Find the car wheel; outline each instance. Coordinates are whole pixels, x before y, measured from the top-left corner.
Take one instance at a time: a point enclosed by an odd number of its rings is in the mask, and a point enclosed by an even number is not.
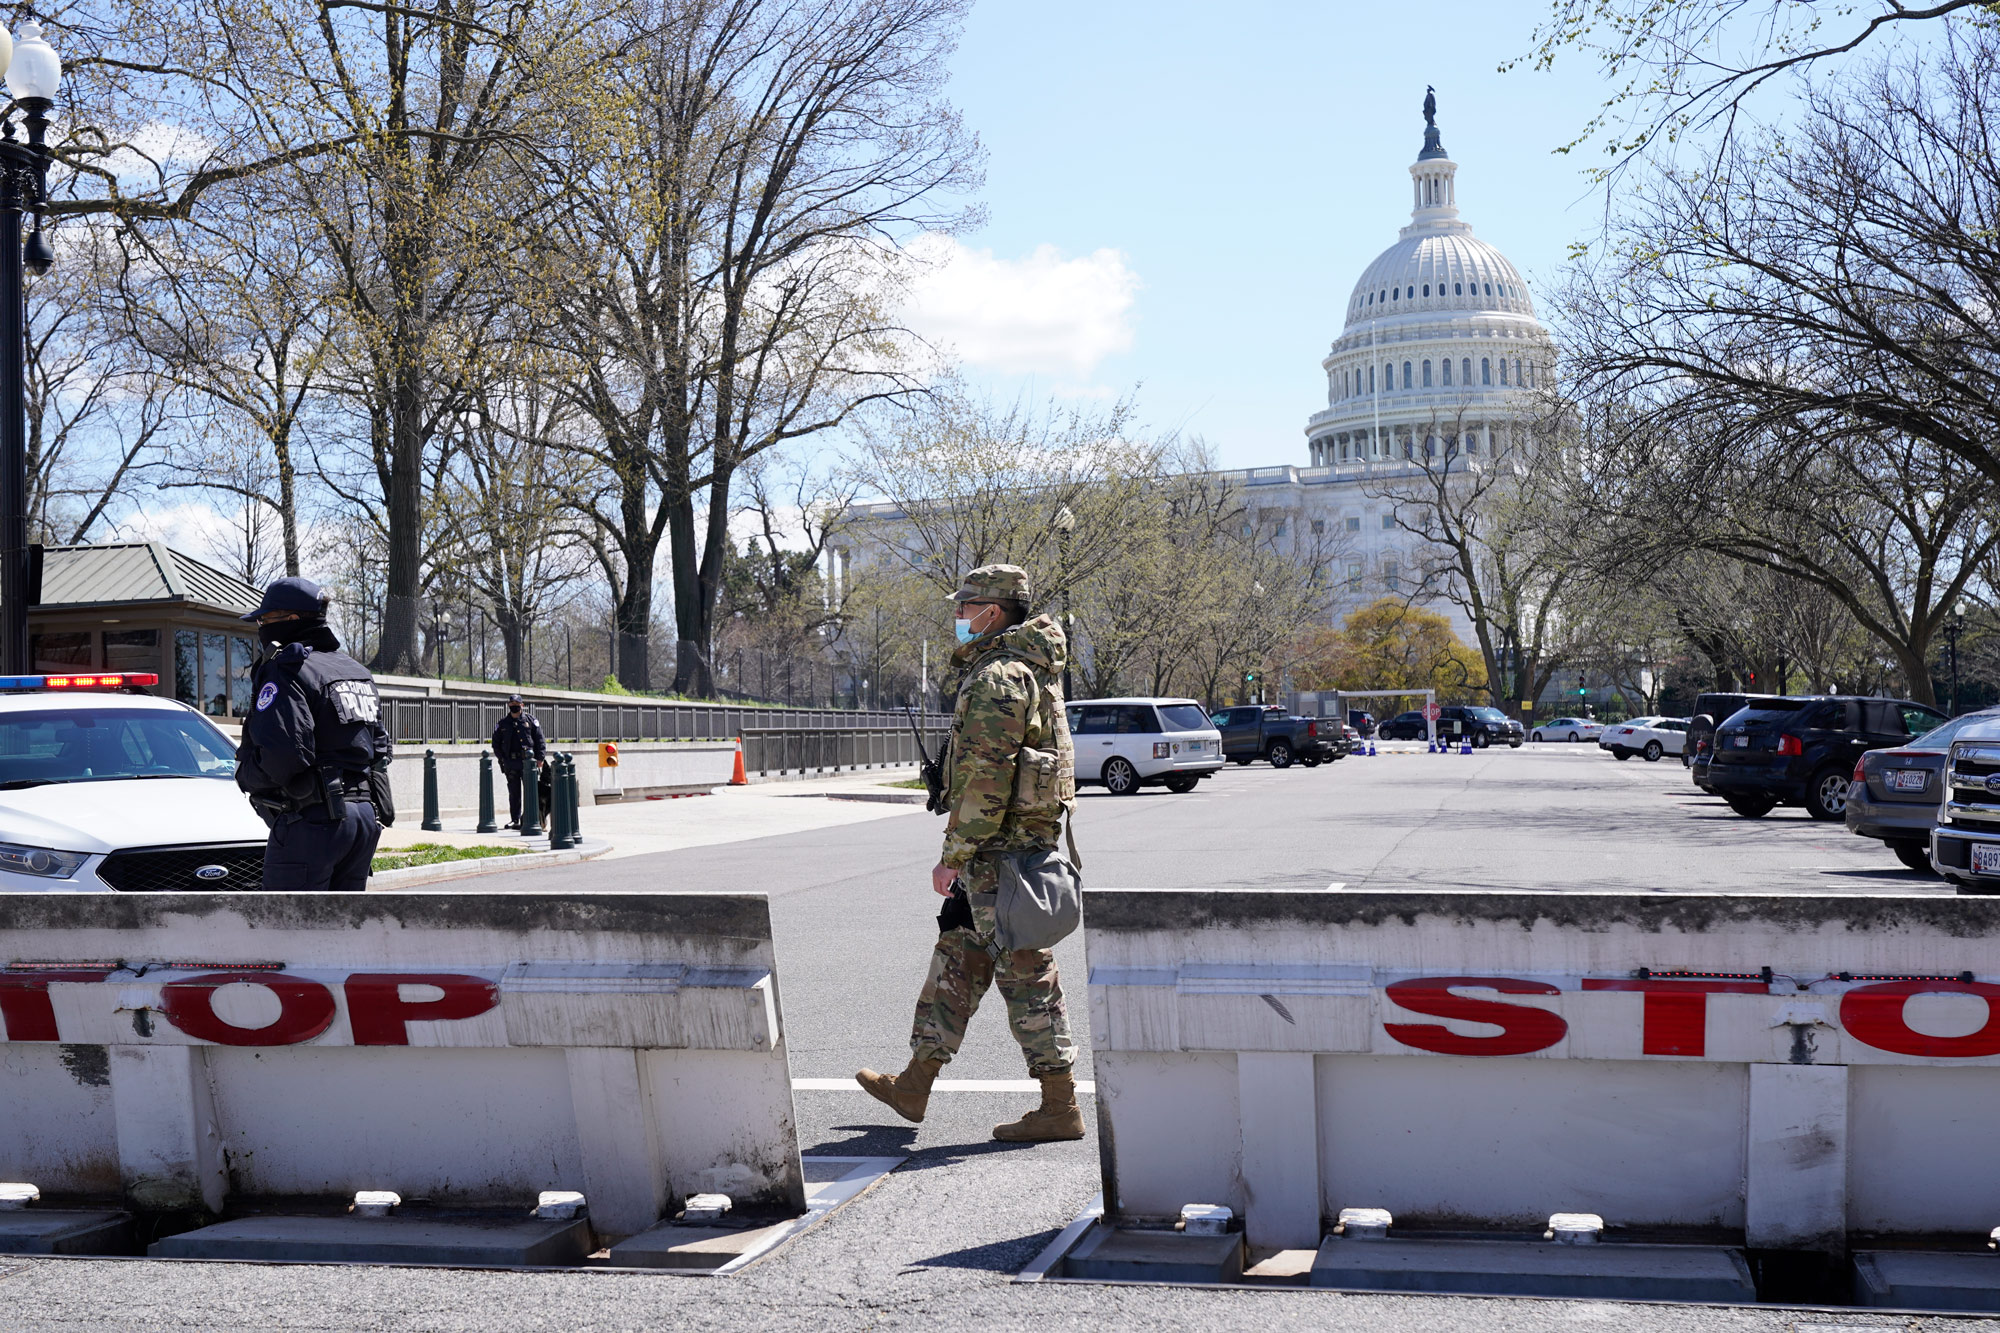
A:
[[[1198,784],[1199,779],[1195,776],[1183,775],[1177,775],[1166,780],[1165,785],[1170,792],[1177,794],[1185,794],[1194,790]]]
[[[1567,736],[1570,743],[1579,743],[1583,738],[1579,732],[1573,731]]]
[[[1490,736],[1484,732],[1479,732],[1474,735],[1473,742],[1475,749],[1481,749],[1488,748],[1491,743]]]
[[[1232,757],[1231,762],[1239,766],[1247,766],[1253,761],[1247,757]]]
[[[1634,755],[1632,751],[1623,747],[1612,747],[1611,752],[1616,759],[1620,761],[1625,761],[1630,759]]]
[[[1273,768],[1282,769],[1289,767],[1293,761],[1294,755],[1292,748],[1288,742],[1280,740],[1272,743],[1267,752],[1266,758]]]
[[[1544,738],[1539,728],[1530,734],[1528,738],[1530,741],[1538,743],[1543,741]]]
[[[1928,845],[1917,842],[1900,841],[1889,844],[1890,848],[1900,862],[1907,868],[1920,873],[1933,875],[1936,873],[1930,858]]]
[[[1765,797],[1732,795],[1725,798],[1731,809],[1740,816],[1747,818],[1760,818],[1767,814],[1776,805],[1775,801]]]
[[[1641,753],[1645,760],[1650,763],[1659,761],[1665,752],[1663,746],[1658,740],[1648,741]]]
[[[1824,821],[1841,820],[1844,816],[1851,780],[1848,774],[1835,767],[1828,767],[1815,774],[1808,785],[1804,804],[1812,818]]]
[[[1103,772],[1104,785],[1112,795],[1135,795],[1140,789],[1140,778],[1134,766],[1125,758],[1115,757],[1106,763]]]
[[[1303,766],[1309,768],[1317,767],[1321,761],[1320,756],[1313,754],[1307,754],[1299,756],[1298,762]]]
[[[1523,743],[1521,740],[1514,740],[1510,742],[1510,748],[1521,748]]]

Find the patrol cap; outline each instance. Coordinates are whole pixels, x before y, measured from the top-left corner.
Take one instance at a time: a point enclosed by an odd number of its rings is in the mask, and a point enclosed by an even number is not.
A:
[[[991,564],[975,568],[964,576],[961,586],[953,595],[954,602],[978,601],[1015,602],[1025,608],[1031,603],[1031,586],[1027,572],[1019,566],[1008,564]]]
[[[257,608],[240,618],[246,622],[255,622],[262,616],[275,612],[294,612],[302,616],[323,616],[327,606],[327,599],[320,586],[311,580],[297,576],[285,576],[272,581],[267,587]]]
[[[508,696],[508,701],[510,704],[521,703],[523,702],[522,696],[518,693],[513,693]]]

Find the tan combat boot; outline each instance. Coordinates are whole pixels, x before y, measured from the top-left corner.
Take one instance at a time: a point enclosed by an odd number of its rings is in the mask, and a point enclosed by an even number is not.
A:
[[[996,1126],[992,1135],[997,1140],[1015,1142],[1043,1142],[1076,1140],[1085,1137],[1085,1124],[1077,1101],[1074,1077],[1069,1071],[1055,1074],[1039,1076],[1043,1097],[1041,1104],[1016,1121]]]
[[[895,1110],[897,1114],[908,1121],[919,1123],[923,1121],[933,1083],[943,1065],[942,1060],[913,1058],[902,1074],[892,1077],[865,1068],[857,1074],[856,1081],[866,1091]]]

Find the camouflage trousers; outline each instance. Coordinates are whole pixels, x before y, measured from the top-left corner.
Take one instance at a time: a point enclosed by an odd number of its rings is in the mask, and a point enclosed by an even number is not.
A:
[[[911,1041],[913,1057],[949,1062],[962,1043],[968,1024],[989,986],[996,981],[1007,1006],[1009,1025],[1034,1076],[1067,1072],[1074,1064],[1076,1053],[1053,952],[1046,950],[1002,951],[996,942],[994,908],[973,900],[974,928],[954,928],[939,935],[925,982],[916,1005]]]

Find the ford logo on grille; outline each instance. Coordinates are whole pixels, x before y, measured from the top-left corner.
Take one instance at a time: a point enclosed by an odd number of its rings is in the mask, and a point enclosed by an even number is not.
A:
[[[215,864],[201,866],[195,869],[194,874],[196,878],[208,881],[218,880],[228,877],[229,871],[226,866]]]
[[[1985,778],[1984,785],[1987,791],[1995,793],[2000,793],[2000,774],[1994,774]]]

